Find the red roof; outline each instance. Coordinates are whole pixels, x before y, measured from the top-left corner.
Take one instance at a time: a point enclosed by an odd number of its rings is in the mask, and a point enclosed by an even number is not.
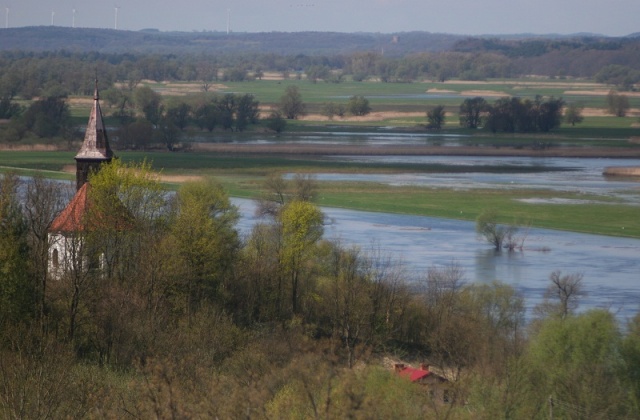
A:
[[[421,368],[404,367],[398,371],[399,376],[405,377],[409,379],[413,382],[415,382],[432,374],[429,370],[425,370]]]
[[[133,218],[124,206],[120,204],[114,214],[104,214],[103,212],[95,211],[91,215],[90,210],[91,204],[89,198],[90,183],[85,183],[76,193],[72,199],[62,212],[54,219],[49,230],[51,232],[62,232],[66,233],[86,231],[109,227],[114,227],[118,230],[124,230],[133,228]]]
[[[87,193],[89,186],[86,182],[76,193],[70,202],[58,216],[53,221],[49,230],[53,232],[73,232],[84,231],[86,228],[86,216],[88,212]]]

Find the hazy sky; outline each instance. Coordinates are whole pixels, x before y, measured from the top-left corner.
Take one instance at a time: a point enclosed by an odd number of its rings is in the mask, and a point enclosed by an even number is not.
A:
[[[45,25],[72,26],[75,7],[75,27],[115,28],[117,7],[117,29],[137,30],[145,28],[155,28],[165,31],[226,31],[228,15],[231,30],[241,32],[283,31],[396,32],[415,30],[456,34],[558,33],[563,34],[586,32],[617,36],[640,32],[640,0],[384,0],[0,0],[3,14],[2,25],[12,27]]]

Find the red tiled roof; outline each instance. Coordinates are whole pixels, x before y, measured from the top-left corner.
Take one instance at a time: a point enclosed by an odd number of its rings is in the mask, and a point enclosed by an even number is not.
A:
[[[120,202],[116,209],[115,214],[107,214],[97,211],[90,213],[91,205],[91,201],[89,197],[90,183],[85,183],[76,193],[72,199],[62,212],[54,219],[49,230],[51,232],[69,233],[74,232],[83,232],[89,230],[96,230],[109,227],[119,230],[126,230],[133,228],[133,217]]]
[[[52,232],[76,232],[86,230],[86,216],[88,212],[88,206],[87,193],[89,186],[88,182],[78,190],[70,202],[58,216],[53,221],[49,230]]]

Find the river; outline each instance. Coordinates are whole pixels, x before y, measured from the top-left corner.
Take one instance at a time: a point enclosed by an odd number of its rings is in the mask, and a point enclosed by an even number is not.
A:
[[[497,280],[513,286],[525,296],[528,311],[541,302],[552,272],[558,270],[565,274],[580,273],[587,296],[582,298],[580,308],[607,308],[616,314],[620,320],[626,320],[640,311],[640,240],[532,228],[521,234],[526,237],[523,250],[495,252],[489,244],[477,238],[473,222],[416,216],[356,211],[332,208],[322,208],[326,216],[325,238],[338,239],[345,245],[357,245],[365,250],[376,247],[404,263],[411,282],[420,282],[430,267],[442,268],[454,263],[462,268],[467,282],[486,283]],[[604,167],[639,165],[637,160],[627,159],[511,158],[408,156],[400,157],[373,156],[369,157],[342,157],[338,159],[365,161],[457,164],[469,166],[490,165],[546,166],[550,170],[540,173],[499,174],[470,172],[457,174],[317,174],[318,181],[370,181],[386,183],[390,185],[425,185],[458,189],[481,188],[508,188],[512,187],[579,192],[612,197],[632,205],[638,205],[640,217],[640,182],[630,180],[608,179],[602,176]],[[248,200],[233,199],[242,212],[241,231],[247,232],[256,221],[253,215],[254,203]],[[575,204],[589,205],[587,200]]]

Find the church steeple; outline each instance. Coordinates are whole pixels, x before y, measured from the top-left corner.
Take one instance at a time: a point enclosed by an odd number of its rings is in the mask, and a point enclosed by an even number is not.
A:
[[[113,153],[110,147],[100,106],[99,99],[98,81],[96,77],[95,85],[94,102],[90,115],[82,146],[75,158],[77,164],[76,179],[76,186],[78,191],[87,181],[90,171],[97,171],[102,163],[107,163],[111,161],[113,157]]]

